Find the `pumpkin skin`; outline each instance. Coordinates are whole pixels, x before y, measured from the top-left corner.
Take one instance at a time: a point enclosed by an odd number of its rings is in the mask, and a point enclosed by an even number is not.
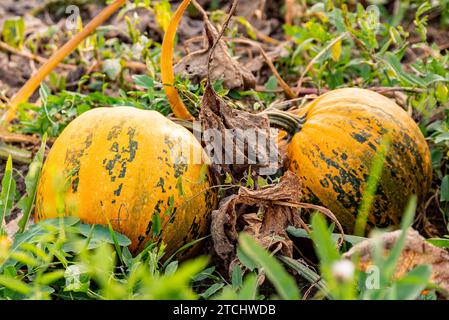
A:
[[[216,194],[213,188],[207,160],[200,144],[188,130],[176,124],[155,111],[145,111],[130,107],[95,108],[83,114],[69,124],[55,142],[44,165],[38,186],[36,202],[35,219],[38,221],[63,215],[78,216],[83,223],[105,225],[109,219],[115,231],[122,233],[131,239],[130,252],[139,253],[149,240],[157,241],[161,240],[167,244],[166,253],[171,254],[183,245],[203,236],[207,230],[209,214],[216,206]],[[194,153],[199,160],[193,161]]]
[[[410,196],[417,195],[419,200],[423,200],[430,187],[432,175],[431,158],[429,148],[418,126],[406,112],[391,100],[375,92],[363,89],[347,88],[331,91],[319,97],[300,111],[306,118],[305,123],[300,131],[294,135],[287,149],[290,170],[294,171],[303,181],[305,200],[325,206],[333,212],[347,231],[352,232],[370,171],[370,167],[379,151],[385,134],[390,134],[390,146],[387,152],[381,177],[378,182],[378,187],[368,219],[368,227],[394,227],[398,225]]]

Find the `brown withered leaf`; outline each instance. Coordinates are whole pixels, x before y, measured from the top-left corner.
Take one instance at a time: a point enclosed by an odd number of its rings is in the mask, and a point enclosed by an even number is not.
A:
[[[239,0],[239,4],[237,10],[236,15],[242,17],[246,20],[260,33],[268,36],[281,27],[281,21],[282,16],[279,4],[279,0]],[[229,5],[225,6],[226,9]],[[244,31],[244,28],[241,29]]]
[[[398,262],[394,276],[399,279],[415,267],[424,264],[431,265],[432,269],[432,280],[449,294],[449,254],[446,250],[437,247],[427,242],[416,230],[411,229],[407,232],[405,245]],[[381,241],[386,255],[390,252],[397,242],[402,234],[402,230],[387,233],[378,238],[374,238],[366,240],[356,245],[344,254],[344,258],[350,259],[354,256],[360,256],[359,266],[362,271],[366,271],[369,266],[373,264],[373,253],[375,246],[375,241]]]
[[[221,203],[219,209],[214,211],[212,214],[211,232],[215,250],[219,257],[224,260],[228,265],[234,259],[236,255],[235,251],[239,232],[244,231],[251,235],[265,248],[274,252],[279,252],[287,256],[292,257],[292,243],[286,232],[286,228],[290,225],[297,226],[301,225],[298,209],[291,206],[274,204],[278,202],[297,204],[301,201],[301,183],[299,178],[294,173],[287,171],[278,184],[259,190],[252,190],[242,187],[237,194],[232,195],[224,199]]]
[[[228,89],[247,89],[254,88],[256,84],[256,80],[253,74],[246,68],[228,54],[228,48],[224,41],[220,40],[212,56],[210,64],[210,81],[213,82],[219,80],[223,80],[223,86]],[[193,52],[184,57],[175,65],[174,70],[175,73],[187,78],[198,81],[207,78],[208,74],[208,60],[210,50],[213,44],[218,38],[218,33],[214,26],[207,20],[204,21],[205,35],[205,49]]]
[[[254,114],[232,108],[221,98],[216,94],[209,84],[206,88],[202,101],[202,105],[199,116],[202,125],[205,150],[212,162],[212,166],[217,175],[221,175],[223,177],[225,173],[232,177],[234,181],[240,180],[251,166],[251,171],[260,175],[268,175],[275,174],[280,167],[283,160],[280,154],[274,138],[277,136],[277,130],[271,128],[268,118],[262,115]]]
[[[274,46],[269,47],[266,52],[268,58],[273,62],[275,62],[283,58],[288,57],[290,53],[288,48],[292,49],[293,43],[290,41],[286,41]],[[253,55],[244,59],[244,63],[246,68],[252,72],[256,73],[260,71],[266,64],[266,59],[260,54],[260,50],[253,46],[253,52],[252,50]]]

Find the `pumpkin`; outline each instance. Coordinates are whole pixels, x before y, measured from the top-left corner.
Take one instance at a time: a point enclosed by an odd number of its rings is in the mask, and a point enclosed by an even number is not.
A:
[[[330,208],[348,232],[352,232],[363,195],[366,189],[372,163],[379,152],[384,138],[388,135],[390,143],[385,155],[384,165],[368,220],[368,225],[380,227],[397,226],[410,197],[416,194],[419,200],[423,200],[430,187],[432,174],[431,158],[428,146],[418,126],[406,112],[391,100],[373,91],[355,88],[347,88],[331,91],[319,97],[300,110],[298,131],[293,136],[287,147],[288,167],[300,177],[303,183],[305,200]]]
[[[129,237],[132,242],[129,249],[134,253],[140,252],[150,240],[154,242],[162,241],[167,244],[167,252],[172,253],[183,245],[203,236],[207,229],[209,215],[216,205],[216,194],[213,188],[207,159],[200,144],[188,130],[176,124],[155,111],[147,111],[129,107],[116,107],[112,108],[97,108],[84,113],[68,125],[54,143],[46,161],[39,181],[36,200],[35,221],[64,215],[79,217],[82,222],[90,224],[111,224],[113,229]]]

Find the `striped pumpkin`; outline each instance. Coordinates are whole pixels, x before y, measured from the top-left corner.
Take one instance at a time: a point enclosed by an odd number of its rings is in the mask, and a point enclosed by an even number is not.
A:
[[[129,237],[132,242],[130,249],[134,254],[141,251],[149,240],[166,242],[168,253],[172,253],[183,245],[203,236],[207,229],[209,215],[216,205],[216,193],[211,187],[211,177],[201,145],[188,130],[174,123],[155,111],[145,111],[129,107],[96,108],[83,114],[72,122],[57,139],[48,156],[38,185],[35,215],[37,221],[62,215],[77,216],[85,223],[106,225],[109,221],[115,230]]]
[[[419,200],[423,200],[430,187],[432,173],[431,158],[428,146],[418,126],[406,112],[391,100],[373,91],[354,88],[333,90],[321,96],[304,108],[301,113],[305,120],[299,132],[294,135],[287,149],[289,168],[303,180],[305,197],[309,201],[323,205],[333,211],[348,231],[352,231],[362,198],[365,192],[371,166],[380,149],[384,136],[389,134],[390,146],[385,156],[384,166],[368,221],[369,225],[378,227],[397,226],[410,196],[417,195]]]

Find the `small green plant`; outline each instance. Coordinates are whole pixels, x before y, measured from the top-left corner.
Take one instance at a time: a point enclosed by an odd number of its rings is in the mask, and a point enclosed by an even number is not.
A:
[[[15,18],[6,20],[3,25],[2,36],[4,42],[13,47],[17,48],[22,49],[24,43],[25,21],[24,17]]]
[[[130,243],[129,239],[102,226],[81,224],[77,218],[56,218],[32,225],[25,233],[16,235],[11,246],[0,258],[0,297],[7,299],[154,299],[193,299],[198,297],[190,287],[191,278],[204,269],[208,259],[200,258],[181,264],[178,268],[178,261],[173,261],[162,268],[163,248],[148,248],[134,259],[126,248]],[[116,250],[119,246],[121,251]]]

